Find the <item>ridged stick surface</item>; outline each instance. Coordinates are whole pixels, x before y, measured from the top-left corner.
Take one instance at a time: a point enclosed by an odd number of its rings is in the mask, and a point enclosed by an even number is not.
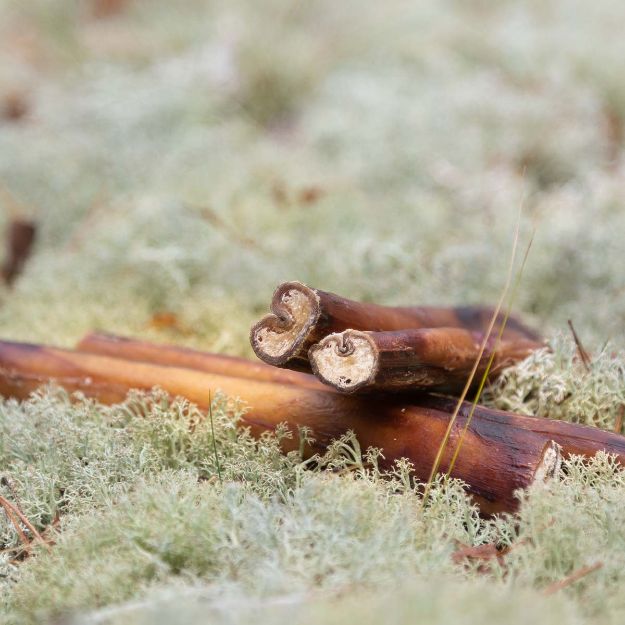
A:
[[[458,327],[471,331],[485,332],[494,313],[491,307],[394,307],[353,301],[335,294],[311,288],[299,282],[287,282],[278,286],[273,296],[269,314],[251,327],[250,338],[251,344],[258,357],[269,364],[297,369],[310,370],[308,351],[311,346],[330,334],[344,331],[348,329],[377,332],[427,328]],[[508,320],[503,336],[511,340],[522,339],[538,341],[540,337],[514,317]],[[502,320],[501,315],[495,327],[495,335]]]
[[[309,359],[314,373],[321,381],[339,391],[349,393],[379,391],[411,391],[424,389],[453,392],[463,389],[476,362],[480,357],[475,381],[479,381],[485,372],[490,358],[495,357],[489,375],[492,380],[505,368],[527,357],[535,350],[544,347],[542,343],[525,339],[505,339],[497,343],[494,336],[489,340],[481,357],[480,350],[485,335],[460,328],[428,328],[390,332],[367,332],[351,330],[329,335],[309,349]]]
[[[0,394],[24,399],[41,384],[53,380],[70,391],[79,391],[108,403],[120,402],[131,388],[148,389],[158,385],[172,395],[184,396],[201,406],[207,407],[210,395],[220,391],[247,401],[251,407],[242,420],[257,436],[285,421],[295,431],[299,425],[312,429],[317,443],[310,452],[320,450],[350,429],[355,432],[362,447],[375,446],[384,449],[383,466],[388,467],[397,459],[405,457],[412,461],[417,479],[426,479],[450,418],[450,403],[444,399],[426,396],[416,403],[366,399],[289,385],[225,376],[176,367],[151,364],[33,345],[0,342]],[[564,453],[583,453],[590,456],[600,449],[617,454],[619,461],[625,464],[625,437],[582,426],[493,411],[478,411],[468,429],[452,476],[462,479],[485,513],[513,510],[518,505],[513,492],[534,482],[536,474],[545,473],[546,449],[553,458],[553,442],[562,446]],[[452,432],[449,447],[445,452],[440,470],[445,472],[466,423],[467,413],[463,408]],[[285,441],[285,451],[298,447],[297,440]]]

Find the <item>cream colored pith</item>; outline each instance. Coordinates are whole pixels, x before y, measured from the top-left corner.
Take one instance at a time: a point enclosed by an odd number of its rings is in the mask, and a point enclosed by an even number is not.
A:
[[[362,333],[348,331],[348,332],[332,334],[322,340],[311,352],[310,357],[314,364],[315,371],[326,381],[342,390],[350,390],[369,381],[374,374],[376,363],[376,354],[369,339]]]

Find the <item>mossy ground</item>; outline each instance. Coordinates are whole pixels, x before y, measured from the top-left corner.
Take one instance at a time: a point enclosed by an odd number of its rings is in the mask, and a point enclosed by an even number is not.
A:
[[[513,369],[487,394],[489,404],[613,429],[625,396],[623,233],[625,229],[625,82],[622,77],[624,8],[618,3],[553,0],[527,3],[446,0],[435,4],[335,2],[129,1],[115,14],[99,18],[93,8],[116,3],[6,0],[0,4],[0,111],[8,94],[24,99],[28,113],[19,121],[0,120],[0,228],[14,212],[30,214],[41,225],[36,253],[14,289],[0,294],[0,337],[71,345],[93,328],[249,356],[248,325],[264,311],[276,282],[296,279],[355,298],[393,303],[494,302],[502,287],[518,208],[524,206],[523,236],[537,232],[515,306],[549,336],[555,351],[540,353]],[[402,465],[393,477],[362,469],[342,473],[353,441],[336,447],[316,471],[304,470],[299,456],[282,457],[272,437],[258,444],[234,429],[239,407],[222,399],[213,412],[220,480],[207,418],[185,403],[134,396],[123,406],[110,408],[86,401],[74,404],[53,388],[20,405],[10,401],[0,404],[0,494],[15,502],[57,545],[14,564],[19,537],[5,517],[0,518],[3,619],[9,623],[69,620],[79,623],[210,622],[298,622],[623,623],[625,475],[604,457],[588,468],[574,462],[557,483],[525,495],[518,517],[481,521],[458,484],[440,485],[424,511]],[[487,573],[452,561],[456,543],[518,545]],[[542,596],[547,585],[598,561],[604,566],[552,596]],[[570,318],[594,359],[590,373],[577,361],[565,321]]]

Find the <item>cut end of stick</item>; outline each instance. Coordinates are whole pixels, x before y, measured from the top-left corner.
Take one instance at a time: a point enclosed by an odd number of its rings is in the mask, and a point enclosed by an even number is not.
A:
[[[271,305],[271,313],[265,316],[251,328],[250,339],[253,350],[260,359],[272,365],[281,366],[296,358],[305,358],[308,347],[309,336],[313,331],[320,317],[321,311],[319,297],[314,290],[299,282],[288,282],[280,285],[275,291]]]
[[[540,461],[535,472],[533,484],[540,484],[545,483],[555,478],[561,469],[562,461],[562,447],[552,440],[546,444]]]
[[[378,348],[365,332],[353,330],[346,331],[329,335],[310,348],[309,355],[310,362],[315,375],[325,383],[342,392],[352,393],[374,381],[378,367],[379,359]]]

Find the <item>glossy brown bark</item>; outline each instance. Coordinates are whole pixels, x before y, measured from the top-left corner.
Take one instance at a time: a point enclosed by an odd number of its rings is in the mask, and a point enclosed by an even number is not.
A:
[[[389,467],[396,458],[407,457],[414,465],[416,478],[427,479],[450,418],[451,403],[446,399],[430,396],[419,399],[417,403],[361,398],[296,386],[226,376],[177,367],[151,364],[39,346],[0,342],[0,394],[23,399],[41,384],[53,380],[70,391],[79,391],[108,403],[121,401],[130,388],[148,389],[158,385],[172,395],[183,396],[206,408],[210,394],[220,391],[247,401],[251,407],[242,420],[256,436],[286,421],[291,427],[306,426],[312,429],[316,438],[315,450],[321,450],[330,442],[350,429],[356,433],[362,447],[375,446],[384,449],[383,466]],[[625,463],[625,438],[592,428],[493,411],[478,411],[470,425],[452,475],[465,481],[485,514],[513,509],[517,506],[513,491],[531,484],[546,447],[553,440],[562,445],[567,452],[592,454],[600,448],[615,454]],[[446,471],[457,441],[466,422],[467,414],[464,408],[452,431],[450,441],[440,466],[440,471]],[[285,450],[296,448],[298,441],[286,441]]]
[[[310,347],[328,335],[350,329],[375,332],[440,327],[460,327],[473,331],[487,331],[494,309],[487,307],[393,307],[353,301],[335,294],[311,288],[298,282],[288,282],[279,285],[272,298],[271,312],[252,327],[250,335],[252,347],[259,358],[273,365],[306,370],[310,370],[307,351]],[[525,339],[537,341],[541,338],[513,316],[507,322],[504,334],[507,339]],[[283,349],[273,351],[267,348],[267,339],[288,337]],[[495,330],[495,335],[504,316],[499,315]],[[294,304],[304,303],[303,310]],[[294,302],[294,293],[300,301]]]
[[[186,368],[233,377],[301,386],[323,390],[328,388],[310,374],[277,368],[258,361],[251,361],[243,358],[207,352],[165,344],[157,344],[100,332],[94,332],[85,336],[78,344],[76,350],[83,352],[169,366]]]
[[[390,332],[365,332],[350,330],[327,336],[309,349],[309,359],[314,373],[323,382],[342,392],[411,391],[422,389],[456,392],[463,389],[479,355],[485,334],[460,328],[428,328]],[[488,341],[479,363],[475,380],[479,382],[494,351],[493,365],[490,370],[489,378],[493,379],[505,368],[529,356],[531,352],[542,347],[542,343],[525,339],[504,339],[498,343],[493,335]]]
[[[19,219],[13,221],[9,224],[6,236],[6,256],[0,271],[1,278],[6,284],[11,285],[22,270],[32,251],[32,247],[34,243],[36,234],[36,228],[35,224],[29,221]]]
[[[489,428],[491,424],[496,424],[504,429],[508,427],[527,429],[546,438],[551,439],[562,446],[564,457],[575,455],[590,457],[599,451],[603,451],[615,455],[619,463],[625,467],[625,436],[612,432],[593,427],[551,419],[523,415],[489,408],[482,406],[477,406],[474,412],[473,420],[477,419],[482,427]],[[416,400],[420,406],[444,412],[452,411],[455,407],[457,402],[452,398],[430,394],[424,394]],[[464,420],[468,418],[472,405],[468,402],[464,402],[459,412],[459,417]]]

